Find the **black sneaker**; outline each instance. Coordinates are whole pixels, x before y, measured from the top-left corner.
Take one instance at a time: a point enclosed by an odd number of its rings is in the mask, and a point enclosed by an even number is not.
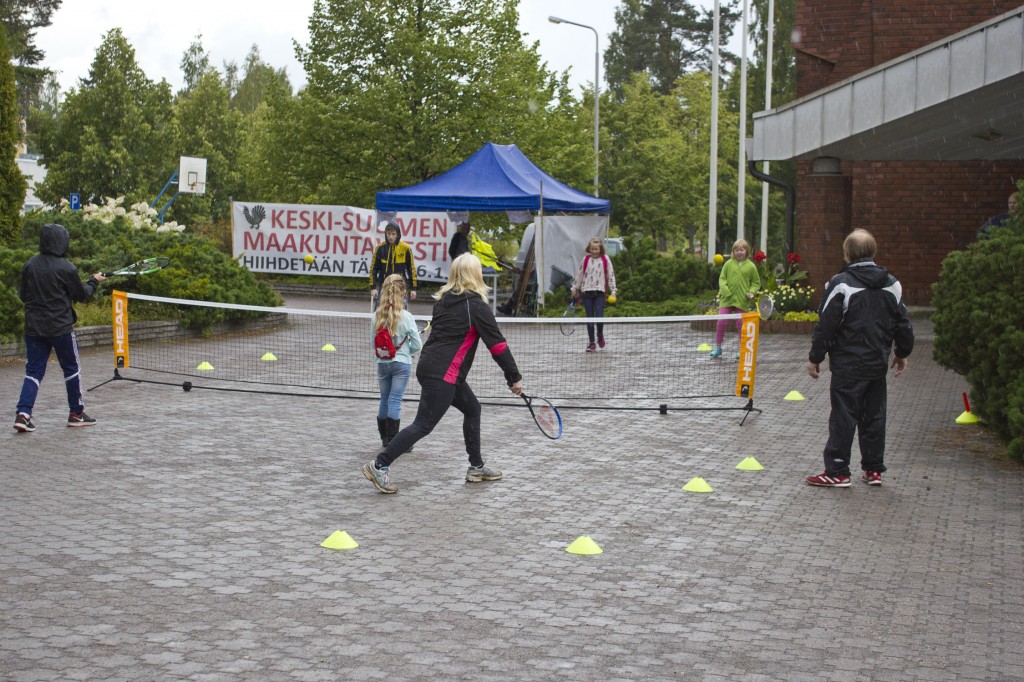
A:
[[[20,413],[16,417],[16,419],[13,428],[21,432],[31,432],[35,430],[35,427],[31,420],[30,416]]]
[[[67,427],[75,427],[90,426],[96,424],[96,419],[90,417],[83,412],[77,413],[72,412],[69,415],[67,423]]]

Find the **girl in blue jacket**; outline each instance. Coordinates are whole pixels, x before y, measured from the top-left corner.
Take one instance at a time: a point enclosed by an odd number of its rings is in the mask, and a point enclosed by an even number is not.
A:
[[[375,313],[373,327],[375,335],[380,328],[387,328],[396,351],[393,359],[377,358],[377,377],[380,390],[380,398],[377,421],[383,448],[398,433],[400,426],[402,400],[411,376],[412,356],[422,348],[422,341],[413,316],[404,307],[406,288],[404,277],[400,274],[392,274],[384,280],[380,294],[380,304]]]

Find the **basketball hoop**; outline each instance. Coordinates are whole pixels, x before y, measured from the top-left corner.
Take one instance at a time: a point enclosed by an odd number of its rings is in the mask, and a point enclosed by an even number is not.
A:
[[[179,189],[180,193],[199,194],[205,193],[207,159],[181,156],[180,158],[179,175]]]

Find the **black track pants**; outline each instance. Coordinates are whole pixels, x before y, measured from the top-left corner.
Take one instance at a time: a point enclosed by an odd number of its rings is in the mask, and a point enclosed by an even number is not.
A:
[[[861,470],[885,472],[884,458],[887,402],[886,376],[872,379],[853,379],[832,373],[830,387],[831,413],[829,419],[829,436],[823,455],[826,474],[833,476],[850,476],[851,445],[856,431],[861,454]]]
[[[431,432],[452,405],[463,414],[463,433],[470,464],[475,467],[483,464],[480,440],[480,404],[468,383],[451,384],[440,380],[421,381],[421,396],[416,416],[412,424],[403,429],[391,440],[386,449],[377,455],[376,462],[379,467],[388,466],[417,442]]]

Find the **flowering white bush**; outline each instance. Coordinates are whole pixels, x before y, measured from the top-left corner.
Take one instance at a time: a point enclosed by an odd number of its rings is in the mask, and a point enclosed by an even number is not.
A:
[[[130,225],[137,229],[150,229],[160,232],[181,232],[187,227],[174,221],[159,225],[158,220],[158,211],[144,202],[139,202],[126,209],[122,206],[125,197],[107,198],[103,205],[89,204],[82,205],[81,210],[85,217],[107,223],[111,222],[118,217],[125,217]],[[60,205],[61,212],[71,212],[68,199],[62,199]]]

